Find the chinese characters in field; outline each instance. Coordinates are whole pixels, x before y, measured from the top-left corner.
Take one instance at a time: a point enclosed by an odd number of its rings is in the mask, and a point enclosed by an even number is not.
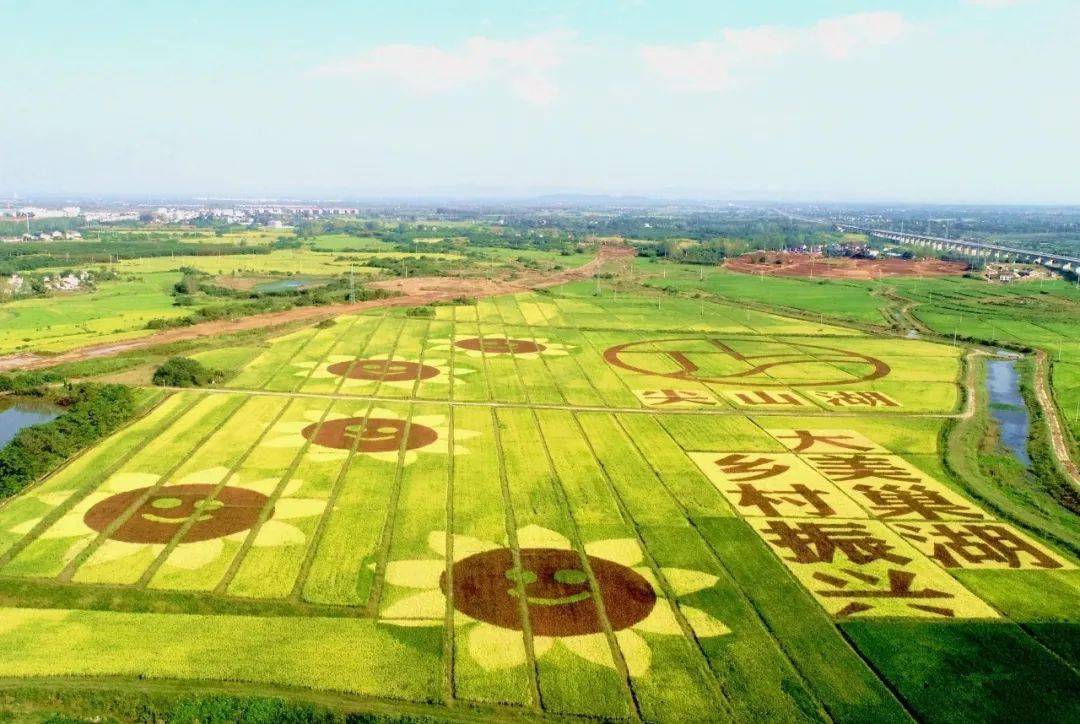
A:
[[[731,451],[689,453],[695,463],[826,610],[837,616],[893,616],[995,618],[999,615],[947,572],[954,568],[1032,569],[1053,570],[1072,565],[1008,525],[991,519],[987,513],[958,493],[884,447],[852,429],[766,429],[785,452]]]

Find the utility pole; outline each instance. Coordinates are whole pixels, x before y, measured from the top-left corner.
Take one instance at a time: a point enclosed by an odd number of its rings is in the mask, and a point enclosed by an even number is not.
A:
[[[350,267],[349,284],[349,298],[350,304],[355,304],[355,288],[354,269]]]

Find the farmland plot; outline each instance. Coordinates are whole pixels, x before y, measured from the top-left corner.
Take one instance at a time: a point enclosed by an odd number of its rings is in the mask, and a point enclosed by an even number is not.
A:
[[[976,658],[980,646],[1014,645],[1051,680],[1056,715],[1074,714],[1080,691],[1074,652],[1058,625],[1077,622],[1080,577],[1069,549],[1002,519],[941,465],[941,429],[958,406],[963,350],[920,341],[871,339],[846,330],[727,307],[678,302],[659,312],[650,299],[593,299],[572,287],[549,295],[523,294],[441,309],[433,319],[368,312],[278,338],[250,360],[226,390],[178,393],[41,484],[0,507],[0,586],[9,601],[30,590],[38,603],[60,589],[108,611],[70,610],[63,604],[6,609],[0,623],[4,676],[88,674],[223,679],[314,688],[454,707],[456,713],[551,714],[625,720],[906,720],[912,715],[936,718],[953,702],[971,703],[945,647],[959,641]],[[896,634],[927,644],[907,667],[889,645]],[[940,682],[923,692],[918,676],[955,681],[955,692]],[[991,677],[1007,663],[991,656],[979,664]],[[79,632],[78,656],[62,643]],[[987,682],[987,698],[1005,696]],[[215,654],[222,641],[235,656]]]

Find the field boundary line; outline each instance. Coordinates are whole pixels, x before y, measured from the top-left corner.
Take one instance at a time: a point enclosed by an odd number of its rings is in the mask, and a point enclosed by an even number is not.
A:
[[[662,569],[648,547],[637,522],[625,501],[611,479],[604,462],[597,453],[594,445],[577,414],[571,413],[579,435],[593,457],[609,492],[623,521],[633,534],[639,547],[642,551],[646,563],[662,590],[665,598],[683,633],[684,637],[697,653],[696,662],[707,682],[713,686],[726,706],[728,715],[734,717],[734,709],[724,689],[712,668],[697,636],[678,603],[678,597],[664,575]],[[681,508],[681,504],[673,494],[669,491],[661,478],[654,472],[658,482],[668,496]],[[631,439],[630,445],[652,471],[651,464],[638,450]],[[618,426],[624,438],[628,438],[622,427]],[[615,423],[614,415],[609,415]]]
[[[199,395],[192,395],[192,400],[172,413],[146,433],[139,444],[134,445],[131,450],[118,458],[103,471],[92,477],[90,482],[76,489],[59,505],[51,509],[32,529],[0,555],[0,569],[6,566],[46,530],[95,490],[106,480],[145,447],[147,443],[157,437],[188,412],[203,398]],[[9,501],[17,499],[34,489],[43,485],[54,476],[92,450],[95,445],[69,461],[62,467],[29,488],[12,497]],[[152,413],[164,400],[137,419],[130,421],[128,428]],[[122,430],[116,430],[113,435],[119,434]]]
[[[219,581],[214,587],[213,592],[219,595],[228,595],[227,591],[242,565],[248,552],[254,543],[263,525],[269,518],[270,512],[294,475],[311,444],[311,439],[306,439],[287,468],[282,474],[275,488],[260,513],[256,523],[250,528],[246,537]],[[313,433],[312,438],[316,436],[334,404],[331,400],[325,407]]]
[[[321,354],[301,380],[297,381],[290,392],[292,394],[299,394],[302,387],[309,382],[316,371],[322,367],[329,356],[333,351],[348,335],[361,317],[357,314],[334,339],[325,352]],[[355,358],[347,370],[345,374],[335,386],[335,393],[340,391],[342,385],[355,364]],[[381,325],[386,316],[381,315],[365,341],[365,346]]]
[[[312,443],[310,439],[305,441],[271,493],[270,498],[230,563],[222,577],[213,589],[215,594],[228,595],[227,590],[242,566],[243,562],[254,543],[262,527],[269,518],[270,513],[297,470],[301,461]],[[321,362],[325,361],[331,350],[339,344],[361,317],[358,314],[335,339],[333,343],[315,365],[311,367],[303,379],[298,381],[291,393],[283,393],[291,400],[306,399],[295,391],[309,381]],[[323,411],[311,438],[315,438],[334,405],[335,401],[331,400]],[[365,346],[382,323],[385,314],[381,316],[365,342]],[[335,389],[339,390],[346,378],[342,377]]]
[[[641,720],[641,712],[630,679],[628,667],[608,617],[597,579],[585,553],[578,524],[565,500],[563,491],[555,487],[559,485],[557,475],[550,452],[534,407],[529,407],[534,427],[543,447],[553,490],[561,516],[565,517],[572,531],[572,544],[584,571],[588,577],[590,594],[596,607],[612,658],[631,712],[636,720]],[[492,414],[496,424],[495,431],[496,447],[499,452],[500,468],[505,489],[505,502],[513,518],[515,534],[512,550],[515,567],[521,571],[520,550],[516,537],[516,516],[512,510],[513,506],[508,477],[503,460],[504,456],[497,412],[493,407]],[[527,401],[531,402],[532,396],[525,382],[517,355],[510,354],[516,376]],[[530,616],[523,580],[518,580],[519,604],[526,619]],[[554,388],[565,402],[565,396],[541,353],[539,359]],[[534,656],[533,660],[537,675],[537,684],[539,687],[539,665]],[[501,323],[504,336],[510,337],[506,325]],[[534,342],[536,338],[530,326],[526,325]],[[533,655],[531,637],[531,623],[530,619],[530,655]],[[496,305],[496,311],[502,321],[502,314]]]
[[[612,417],[624,436],[653,472],[660,484],[680,509],[689,527],[701,542],[729,582],[738,593],[739,597],[759,622],[780,655],[794,673],[804,685],[824,714],[832,721],[832,714],[810,682],[810,680],[796,663],[764,616],[732,573],[713,544],[702,534],[690,512],[679,498],[671,490],[619,418],[613,413]],[[673,445],[686,455],[686,451],[663,425],[658,423],[658,427],[669,439]],[[731,519],[745,522],[732,507]],[[699,647],[701,642],[694,637]]]
[[[452,410],[448,410],[448,435],[449,452],[447,464],[447,484],[445,502],[446,525],[445,548],[446,606],[444,616],[443,647],[443,661],[444,665],[443,686],[444,701],[449,707],[456,703],[455,674],[455,640],[454,619],[455,615],[453,578],[454,558],[454,482],[455,468],[454,464],[455,432],[455,416]]]
[[[559,410],[575,412],[611,412],[621,414],[643,414],[661,416],[667,415],[682,416],[746,416],[746,411],[730,408],[711,410],[684,409],[674,410],[664,410],[649,408],[615,407],[581,405],[467,400],[451,400],[444,398],[414,397],[388,397],[364,394],[287,392],[237,389],[233,388],[203,388],[198,391],[203,394],[268,395],[320,399],[367,402],[402,402],[407,401],[429,404],[440,404],[467,407],[526,408]],[[756,410],[751,413],[757,416],[788,417],[803,417],[827,414],[831,417],[873,417],[904,419],[952,419],[960,417],[963,413],[914,413],[878,411],[825,411],[815,408],[814,412],[806,412],[775,410]],[[190,388],[168,387],[170,391],[190,391]]]
[[[361,441],[361,436],[357,435],[350,446],[348,453],[340,468],[329,492],[323,514],[319,518],[316,528],[305,548],[304,555],[296,575],[291,592],[287,598],[297,603],[303,601],[303,590],[306,585],[314,561],[344,484],[344,482]],[[366,426],[375,404],[370,403],[364,413],[361,424]],[[320,423],[319,429],[335,405],[331,403]],[[406,423],[405,434],[407,436],[408,427]],[[312,440],[317,436],[318,432],[312,435]]]
[[[377,618],[383,583],[399,498],[405,458],[414,407],[413,401],[408,401],[409,406],[402,432],[394,478],[387,504],[387,510],[377,552],[376,567],[365,607],[372,618]],[[327,507],[327,513],[320,520],[297,581],[296,595],[300,596],[313,563],[344,485],[347,474],[361,442],[361,436],[357,435],[331,492]],[[387,359],[393,359],[406,326],[405,320],[401,320]],[[364,425],[370,419],[376,403],[372,400],[364,414]],[[376,386],[376,393],[382,384],[381,378]]]
[[[518,571],[522,571],[520,546],[517,536],[517,520],[513,509],[505,463],[500,427],[501,423],[495,409],[491,409],[490,413],[503,502],[504,526],[514,568]],[[539,683],[539,666],[535,651],[531,621],[529,614],[527,596],[525,590],[524,577],[519,575],[514,582],[522,630],[523,643],[526,653],[528,675],[533,708],[540,712],[544,710],[542,695]]]
[[[384,579],[394,535],[397,517],[397,510],[400,504],[400,492],[404,475],[405,459],[413,415],[415,411],[415,403],[410,402],[398,452],[398,457],[387,505],[387,510],[376,553],[375,570],[371,588],[365,605],[369,614],[374,619],[378,618],[379,608],[385,583]],[[335,494],[341,486],[339,485],[335,487]]]
[[[205,499],[213,502],[252,453],[265,438],[272,428],[277,424],[295,400],[288,400],[274,415],[272,419],[263,429],[237,460],[223,475],[220,481],[216,484],[210,496]],[[146,568],[138,581],[134,584],[136,588],[143,589],[147,588],[155,575],[165,564],[168,558],[179,545],[183,542],[184,538],[198,520],[195,516],[191,516],[184,522],[159,554]]]
[[[556,497],[561,514],[565,516],[571,527],[572,544],[584,571],[588,577],[590,592],[605,634],[620,681],[630,707],[630,711],[636,720],[642,720],[641,710],[624,655],[619,644],[607,613],[600,586],[588,558],[580,532],[580,528],[554,464],[549,445],[537,412],[533,408],[531,416],[543,448],[550,476],[552,490]]]
[[[603,402],[607,401],[592,378],[587,372],[576,354],[567,355],[572,358],[579,372],[597,399]],[[558,377],[551,373],[547,360],[541,354],[541,358],[555,382],[556,388],[566,403],[570,404],[565,391],[559,381]],[[548,326],[551,323],[539,300],[535,304],[540,315]],[[535,325],[526,325],[533,335],[534,343],[536,338]],[[579,330],[570,328],[577,336],[584,337],[583,333]]]
[[[239,404],[227,414],[203,436],[171,467],[152,485],[96,536],[68,563],[56,578],[63,582],[69,582],[81,567],[105,541],[139,509],[151,496],[172,479],[178,470],[184,465],[215,435],[247,404],[247,399],[241,399]]]
[[[453,706],[456,702],[456,631],[454,625],[455,614],[453,581],[454,547],[453,539],[455,531],[454,506],[455,462],[454,447],[456,443],[455,433],[456,417],[454,409],[449,406],[447,410],[448,426],[448,433],[450,437],[450,454],[448,458],[448,479],[446,495],[446,509],[447,533],[445,537],[446,579],[446,608],[444,616],[444,696],[448,705]],[[456,306],[450,308],[451,316],[449,327],[450,350],[447,354],[450,378],[447,392],[449,400],[453,401],[453,391],[456,383],[454,346],[456,339]]]
[[[512,507],[499,419],[495,408],[491,407],[489,413],[491,423],[503,504],[504,527],[513,565],[518,570],[522,570],[516,516]],[[532,708],[538,711],[544,711],[544,706],[539,681],[539,667],[535,652],[532,629],[524,587],[523,577],[519,576],[515,584],[519,608],[519,615],[522,626],[522,639],[525,650]],[[494,400],[494,393],[478,313],[476,325],[476,332],[480,340],[481,365],[489,398]]]

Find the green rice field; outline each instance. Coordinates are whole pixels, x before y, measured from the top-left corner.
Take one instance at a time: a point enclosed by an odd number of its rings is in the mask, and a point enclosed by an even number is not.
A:
[[[379,308],[278,337],[263,346],[212,352],[240,369],[221,389],[172,391],[150,412],[0,508],[0,678],[109,676],[224,681],[306,689],[422,706],[433,716],[671,721],[946,721],[1039,715],[1056,722],[1080,719],[1079,576],[1071,549],[1002,518],[942,462],[944,431],[965,407],[966,354],[963,347],[890,337],[703,300],[603,294],[582,283],[440,308],[432,319]]]

